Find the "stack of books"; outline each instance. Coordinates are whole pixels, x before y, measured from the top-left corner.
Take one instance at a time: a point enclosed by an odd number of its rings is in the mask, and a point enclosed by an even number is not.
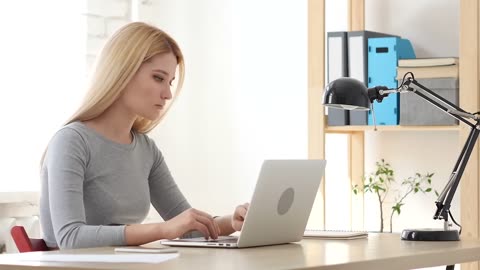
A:
[[[397,80],[401,80],[407,72],[413,72],[415,79],[428,78],[459,78],[459,59],[456,57],[439,57],[437,58],[427,58],[405,59],[399,59],[398,63],[397,74]]]

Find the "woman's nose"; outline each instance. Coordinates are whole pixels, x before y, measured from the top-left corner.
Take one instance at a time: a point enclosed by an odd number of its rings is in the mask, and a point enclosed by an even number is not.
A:
[[[171,87],[169,86],[163,91],[162,92],[162,98],[165,99],[169,100],[172,99],[172,94]]]

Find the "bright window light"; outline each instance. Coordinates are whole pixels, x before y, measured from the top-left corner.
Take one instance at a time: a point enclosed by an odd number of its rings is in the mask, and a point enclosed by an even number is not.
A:
[[[75,110],[84,93],[86,28],[84,11],[85,1],[43,0],[45,1],[26,0],[28,1],[1,1],[0,6],[0,31],[2,38],[0,45],[0,89],[1,99],[0,114],[2,118],[2,132],[0,132],[0,184],[0,192],[15,191],[38,191],[40,186],[39,173],[40,159],[47,144],[53,134]]]

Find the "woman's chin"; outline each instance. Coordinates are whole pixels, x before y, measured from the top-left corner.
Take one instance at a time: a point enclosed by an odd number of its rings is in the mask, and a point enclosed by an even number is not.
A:
[[[158,120],[162,115],[162,112],[160,111],[158,111],[158,112],[147,115],[146,115],[143,117],[149,120],[152,121]]]

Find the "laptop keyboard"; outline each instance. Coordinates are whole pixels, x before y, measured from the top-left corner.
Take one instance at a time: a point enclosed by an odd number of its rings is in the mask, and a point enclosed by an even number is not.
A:
[[[238,239],[239,238],[233,237],[220,237],[217,239],[210,239],[206,240],[206,242],[210,242],[225,243],[237,243]]]
[[[237,243],[238,239],[236,236],[221,236],[217,238],[219,239],[206,239],[203,237],[189,238],[185,238],[178,240],[174,240],[172,241],[191,242],[206,242],[225,243]]]

